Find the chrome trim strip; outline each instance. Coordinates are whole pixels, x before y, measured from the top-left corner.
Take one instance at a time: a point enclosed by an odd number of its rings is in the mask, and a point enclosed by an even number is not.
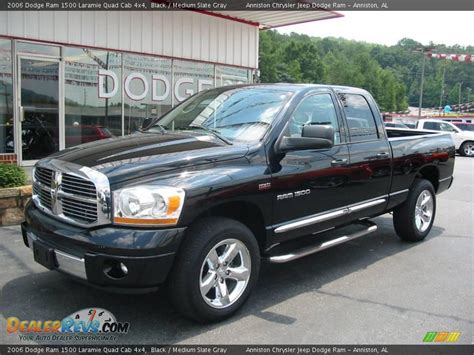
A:
[[[284,263],[292,261],[303,257],[326,249],[369,234],[377,230],[377,225],[368,221],[366,229],[352,234],[346,235],[312,246],[300,249],[288,254],[273,256],[267,258],[268,261],[272,263]]]
[[[378,205],[386,202],[386,198],[381,198],[376,200],[368,202],[367,202],[351,207],[349,207],[349,213],[356,212],[357,212],[364,209]]]
[[[275,233],[281,233],[300,228],[317,223],[319,223],[331,219],[339,217],[348,213],[347,208],[339,210],[328,213],[325,213],[313,216],[309,218],[295,222],[290,223],[281,226],[275,229]]]
[[[449,176],[449,177],[437,180],[439,181],[437,182],[443,182],[447,180],[452,179],[453,176]]]
[[[325,212],[310,216],[300,220],[281,225],[274,230],[275,233],[282,233],[307,226],[325,221],[339,217],[371,207],[381,204],[386,202],[387,195],[382,195],[382,196],[369,200],[364,201],[360,203],[347,206],[343,208],[328,212]]]
[[[83,258],[79,258],[61,251],[54,249],[56,260],[58,265],[57,270],[61,271],[68,274],[75,276],[82,279],[87,280],[86,272],[85,267],[85,262]],[[32,233],[27,231],[27,236],[29,248],[33,250],[33,241],[39,239]]]
[[[405,189],[403,190],[402,190],[390,193],[389,195],[390,197],[395,196],[400,194],[409,192],[409,189]]]

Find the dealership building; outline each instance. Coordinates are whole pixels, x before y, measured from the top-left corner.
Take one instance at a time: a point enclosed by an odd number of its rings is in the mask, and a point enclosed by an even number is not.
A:
[[[56,151],[94,140],[133,133],[140,127],[144,119],[158,117],[194,93],[212,87],[255,81],[258,74],[258,48],[259,30],[299,23],[338,17],[337,13],[326,11],[289,12],[279,11],[249,11],[215,12],[189,11],[56,11],[0,12],[0,162],[13,162],[27,166]]]

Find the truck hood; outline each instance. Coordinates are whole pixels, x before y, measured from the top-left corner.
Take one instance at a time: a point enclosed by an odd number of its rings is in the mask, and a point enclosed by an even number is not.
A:
[[[157,133],[138,133],[123,137],[107,139],[81,145],[64,150],[49,157],[49,158],[73,163],[95,169],[103,173],[108,177],[111,184],[117,183],[183,167],[244,157],[248,150],[248,145],[229,145],[212,136],[196,132],[169,132],[165,134]]]
[[[474,139],[474,132],[472,131],[461,131],[459,134],[463,137],[467,138],[468,139]]]

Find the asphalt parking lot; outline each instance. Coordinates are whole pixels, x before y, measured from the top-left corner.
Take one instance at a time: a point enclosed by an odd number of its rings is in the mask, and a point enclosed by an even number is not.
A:
[[[186,320],[173,311],[163,292],[137,296],[111,294],[82,285],[57,272],[47,270],[34,262],[31,253],[24,245],[18,227],[0,228],[0,344],[23,344],[16,334],[6,334],[6,319],[11,316],[33,320],[61,319],[75,311],[90,307],[102,307],[114,313],[118,320],[130,322],[130,333],[119,336],[117,343],[144,344],[311,344],[349,343],[420,344],[427,331],[460,331],[461,335],[458,342],[471,344],[473,340],[473,288],[474,159],[458,157],[456,161],[454,185],[449,191],[438,196],[438,210],[434,226],[428,238],[420,244],[402,243],[394,233],[390,214],[376,219],[380,230],[370,235],[287,264],[263,265],[258,287],[242,310],[234,317],[220,324],[202,325]]]

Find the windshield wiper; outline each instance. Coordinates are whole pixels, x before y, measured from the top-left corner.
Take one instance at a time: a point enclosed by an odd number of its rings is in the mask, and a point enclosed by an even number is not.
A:
[[[218,130],[210,128],[200,125],[191,125],[187,127],[190,128],[198,128],[203,130],[211,134],[229,145],[233,145],[232,141],[222,135]]]

